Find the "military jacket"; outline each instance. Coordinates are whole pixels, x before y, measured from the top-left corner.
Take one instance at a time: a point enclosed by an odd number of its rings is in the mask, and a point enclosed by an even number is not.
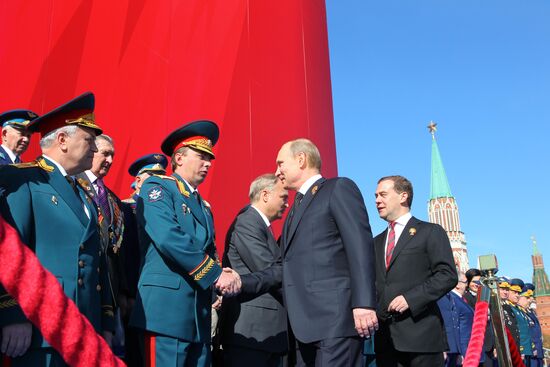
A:
[[[43,157],[33,162],[0,167],[0,210],[2,215],[17,231],[23,242],[35,252],[43,266],[56,276],[67,296],[74,301],[82,314],[86,316],[97,331],[114,329],[112,299],[108,289],[105,258],[101,250],[94,205],[87,198],[82,188],[78,187],[78,197],[73,188],[53,163]],[[1,288],[0,293],[0,326],[27,321],[18,304]],[[31,346],[47,346],[39,332],[34,330]],[[90,218],[85,214],[84,206],[88,209]],[[48,293],[46,289],[44,302],[48,301],[47,297]]]
[[[148,178],[141,187],[136,213],[139,230],[139,240],[144,252],[143,264],[139,281],[137,298],[131,320],[132,325],[145,330],[196,343],[210,342],[212,285],[223,271],[216,260],[213,220],[210,210],[200,197],[196,198],[180,176],[174,174],[170,176],[155,175]]]

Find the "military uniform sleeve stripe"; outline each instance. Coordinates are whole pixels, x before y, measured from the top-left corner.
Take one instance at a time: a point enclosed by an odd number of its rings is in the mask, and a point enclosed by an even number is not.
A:
[[[201,280],[213,267],[215,265],[215,261],[207,255],[206,255],[202,262],[188,274],[193,277],[195,281]]]

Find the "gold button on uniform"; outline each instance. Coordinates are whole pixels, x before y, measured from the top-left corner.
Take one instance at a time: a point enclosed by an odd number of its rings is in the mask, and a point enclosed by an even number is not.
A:
[[[99,285],[97,285],[96,288],[97,291],[101,291],[101,286]]]
[[[79,260],[79,262],[78,263],[80,268],[83,268],[85,264],[83,260]]]
[[[78,278],[78,283],[81,287],[83,284],[83,279],[82,278]]]

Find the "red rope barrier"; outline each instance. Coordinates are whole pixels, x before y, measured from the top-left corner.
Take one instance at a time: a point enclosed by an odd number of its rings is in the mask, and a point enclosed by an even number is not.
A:
[[[97,334],[91,324],[79,311],[76,305],[64,293],[57,279],[41,265],[38,259],[32,251],[22,243],[16,231],[0,217],[0,273],[0,280],[10,295],[14,297],[29,320],[39,328],[44,337],[61,355],[67,364],[73,367],[124,367],[124,363],[114,355],[104,339]],[[48,302],[44,302],[47,294]]]
[[[488,317],[488,310],[489,304],[484,301],[478,301],[476,304],[471,335],[463,365],[463,367],[477,367],[481,357]]]
[[[508,328],[506,328],[505,327],[508,340],[512,362],[513,367],[526,367],[522,359],[517,346],[515,342],[513,337]]]

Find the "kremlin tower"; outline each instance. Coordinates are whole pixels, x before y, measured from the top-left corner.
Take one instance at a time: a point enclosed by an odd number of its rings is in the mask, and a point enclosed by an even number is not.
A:
[[[533,284],[535,287],[536,311],[540,322],[545,342],[550,340],[550,283],[547,275],[545,271],[542,255],[538,251],[536,239],[532,236],[533,246],[533,253],[532,257],[533,269]],[[544,346],[548,348],[548,345]]]
[[[458,270],[465,272],[469,269],[469,265],[465,235],[461,230],[459,212],[456,201],[452,194],[443,165],[435,137],[437,123],[432,122],[427,126],[432,136],[431,169],[431,182],[430,199],[428,203],[428,209],[429,221],[441,225],[447,232],[453,252],[454,260]]]

